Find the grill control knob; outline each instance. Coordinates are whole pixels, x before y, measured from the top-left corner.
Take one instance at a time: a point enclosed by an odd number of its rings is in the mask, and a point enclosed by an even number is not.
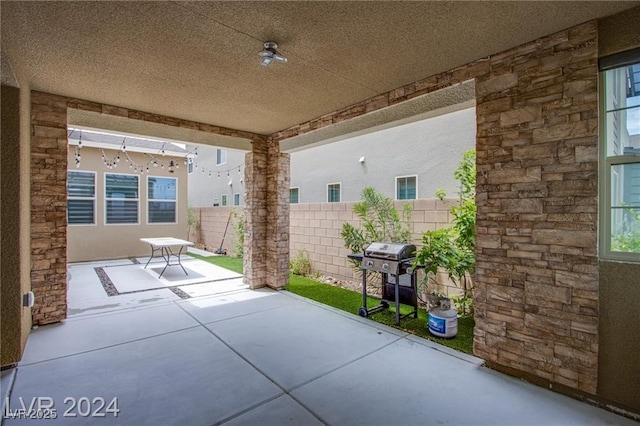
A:
[[[388,263],[384,263],[382,264],[382,268],[384,271],[388,271],[389,269],[390,268]]]
[[[372,260],[368,260],[366,263],[367,267],[372,267],[374,266],[374,262]]]

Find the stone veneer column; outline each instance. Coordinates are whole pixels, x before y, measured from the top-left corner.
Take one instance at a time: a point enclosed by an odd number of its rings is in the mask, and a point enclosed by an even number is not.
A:
[[[66,296],[66,255],[67,235],[66,220],[67,198],[66,178],[67,170],[67,99],[62,97],[33,92],[31,98],[32,133],[31,138],[31,286],[35,296],[35,304],[32,310],[32,320],[34,325],[58,322],[65,318],[67,309]]]
[[[268,180],[267,187],[267,216],[268,220],[267,231],[267,265],[268,269],[267,280],[267,285],[272,288],[277,289],[287,285],[289,276],[290,210],[289,190],[290,186],[290,159],[289,154],[280,153],[279,142],[270,139],[268,146],[269,159],[267,176]]]
[[[474,353],[496,366],[517,375],[521,371],[529,379],[558,384],[592,394],[596,393],[598,351],[598,286],[597,231],[598,157],[597,24],[590,22],[489,57],[490,71],[476,77],[477,111],[477,276],[475,285],[476,319]]]
[[[266,286],[277,289],[287,284],[289,272],[289,155],[280,153],[278,143],[274,141],[254,139],[252,151],[245,156],[245,224],[244,251],[244,281],[254,288]]]
[[[243,270],[244,282],[252,288],[259,288],[266,285],[267,267],[267,225],[268,221],[267,198],[268,149],[266,140],[254,139],[252,143],[252,152],[245,154],[245,200]]]

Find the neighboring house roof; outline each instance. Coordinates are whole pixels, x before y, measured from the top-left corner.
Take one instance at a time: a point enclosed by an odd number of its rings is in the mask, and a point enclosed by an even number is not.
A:
[[[163,153],[171,156],[186,157],[191,156],[191,152],[177,145],[178,142],[125,135],[109,133],[92,129],[78,128],[68,128],[68,139],[70,145],[78,145],[81,139],[82,146],[116,150],[121,150],[125,146],[127,151],[148,153],[161,155]]]

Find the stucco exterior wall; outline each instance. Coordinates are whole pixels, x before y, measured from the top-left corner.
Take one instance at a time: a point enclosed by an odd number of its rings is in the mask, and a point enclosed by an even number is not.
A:
[[[300,203],[318,203],[327,201],[327,184],[341,183],[341,202],[355,202],[360,200],[362,190],[369,186],[390,197],[396,199],[396,177],[407,176],[417,176],[417,199],[433,198],[436,190],[442,187],[449,196],[455,196],[459,188],[453,174],[460,162],[464,152],[475,148],[475,107],[462,110],[391,128],[292,153],[291,158],[291,186],[299,188]],[[364,163],[359,162],[364,156]]]
[[[393,127],[296,152],[290,154],[291,187],[299,188],[299,203],[318,203],[327,201],[327,184],[340,182],[342,191],[341,200],[345,202],[359,201],[362,189],[371,185],[380,192],[392,198],[396,197],[396,176],[417,176],[417,199],[433,198],[436,190],[441,188],[454,197],[459,189],[454,172],[462,158],[464,152],[475,148],[475,108],[467,108],[431,118]],[[201,146],[195,164],[199,165],[189,177],[189,204],[194,207],[208,207],[221,202],[221,195],[226,193],[228,205],[232,205],[234,192],[243,194],[244,152],[227,150],[227,163],[216,166],[216,148]],[[414,155],[426,151],[431,155]],[[360,157],[365,157],[364,163],[359,163]],[[240,206],[245,204],[243,195]],[[238,166],[243,173],[238,174]]]
[[[68,262],[76,262],[150,255],[149,245],[141,242],[139,238],[168,236],[187,240],[187,174],[186,167],[179,167],[171,174],[167,168],[151,167],[149,173],[135,173],[122,158],[116,169],[108,169],[103,163],[100,149],[89,147],[81,147],[81,160],[79,168],[74,167],[75,147],[70,147],[67,154],[70,171],[89,171],[96,172],[96,186],[95,225],[69,225],[67,231],[67,252]],[[138,224],[126,224],[120,225],[106,224],[105,177],[106,173],[134,175],[138,176],[139,194]],[[169,177],[177,179],[177,224],[150,224],[147,219],[148,207],[147,176]],[[130,158],[138,164],[146,164],[149,159],[145,154],[128,151]],[[105,149],[105,154],[112,157],[116,155],[116,151]]]
[[[193,173],[188,175],[189,184],[188,191],[189,205],[193,207],[211,207],[215,204],[221,205],[222,194],[226,194],[228,207],[233,204],[233,194],[240,193],[240,205],[244,206],[244,164],[246,152],[237,150],[227,149],[227,163],[216,165],[216,148],[199,145],[198,150],[198,156],[194,161]]]
[[[21,252],[20,247],[20,221],[19,208],[21,192],[20,183],[20,89],[3,85],[1,91],[1,119],[2,151],[0,173],[1,190],[0,222],[2,231],[1,236],[1,249],[2,254],[0,272],[0,280],[2,284],[2,297],[0,301],[0,317],[4,318],[0,325],[0,366],[15,364],[20,359],[22,352],[22,334],[11,332],[20,328],[19,320],[22,316],[22,311],[30,309],[22,307],[22,289],[20,277]]]

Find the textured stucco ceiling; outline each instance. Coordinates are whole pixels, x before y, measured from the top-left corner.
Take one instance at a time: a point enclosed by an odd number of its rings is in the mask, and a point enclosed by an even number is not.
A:
[[[309,120],[383,92],[591,19],[605,16],[636,6],[640,2],[590,1],[544,2],[234,2],[16,2],[2,0],[1,5],[3,74],[13,71],[21,84],[28,84],[32,89],[263,134],[269,134]],[[289,58],[289,63],[260,67],[257,54],[266,39],[280,43],[279,51]],[[3,75],[3,82],[15,81],[11,77]]]

